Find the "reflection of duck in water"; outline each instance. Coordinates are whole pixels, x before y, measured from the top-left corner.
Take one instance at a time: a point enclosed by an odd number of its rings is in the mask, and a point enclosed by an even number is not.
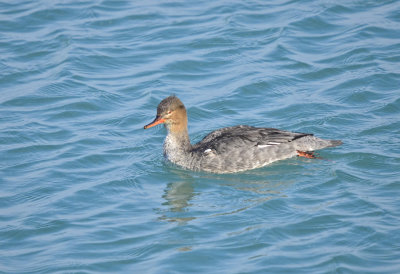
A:
[[[185,207],[191,206],[189,202],[195,194],[194,193],[194,189],[192,183],[187,181],[181,181],[177,182],[169,183],[163,197],[167,202],[163,204],[169,205],[171,209],[171,211],[175,212],[179,212],[184,211]]]
[[[261,170],[259,173],[255,171],[239,176],[232,174],[217,175],[213,174],[203,174],[195,177],[189,176],[180,169],[176,168],[172,168],[172,172],[182,178],[177,181],[169,182],[164,190],[162,207],[156,209],[159,215],[158,219],[163,221],[172,222],[176,222],[182,224],[198,219],[218,217],[219,216],[235,214],[250,209],[273,199],[282,198],[286,198],[285,190],[292,185],[295,181],[281,181],[280,171],[272,173]],[[265,181],[266,174],[277,177],[271,181]]]
[[[243,171],[261,167],[269,164],[275,161],[286,159],[297,155],[302,156],[306,155],[312,158],[308,152],[328,147],[334,147],[343,143],[338,140],[326,140],[316,137],[311,134],[291,132],[272,128],[259,128],[241,125],[219,129],[208,134],[205,138],[195,145],[190,144],[187,126],[187,115],[186,110],[182,102],[176,96],[170,96],[161,101],[157,108],[157,115],[154,121],[144,127],[145,129],[159,124],[164,123],[168,131],[164,146],[164,154],[170,161],[178,165],[192,170],[203,171],[218,173],[229,173]]]
[[[168,183],[167,187],[164,191],[164,193],[162,197],[166,200],[163,204],[163,206],[167,206],[167,209],[160,209],[161,216],[158,219],[172,222],[185,223],[192,220],[197,218],[191,213],[189,209],[192,205],[190,202],[192,198],[196,195],[194,191],[193,183],[191,179],[186,180]]]

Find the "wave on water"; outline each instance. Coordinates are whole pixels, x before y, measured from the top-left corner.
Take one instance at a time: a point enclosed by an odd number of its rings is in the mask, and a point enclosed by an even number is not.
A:
[[[228,272],[232,273],[287,272],[359,272],[396,273],[399,268],[399,161],[400,5],[399,1],[216,1],[42,1],[20,0],[0,3],[0,230],[1,251],[0,272],[145,272],[149,273]],[[176,94],[186,105],[189,116],[189,132],[194,143],[214,129],[241,124],[312,133],[325,139],[342,139],[343,146],[320,151],[323,160],[294,158],[244,173],[223,175],[190,172],[169,164],[162,158],[162,144],[165,133],[161,126],[146,132],[142,127],[153,119],[158,102],[170,94]]]

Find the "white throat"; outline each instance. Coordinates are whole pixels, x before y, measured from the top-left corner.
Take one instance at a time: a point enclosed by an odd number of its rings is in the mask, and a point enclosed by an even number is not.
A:
[[[184,164],[188,151],[187,152],[187,147],[186,140],[183,138],[179,138],[180,136],[168,133],[168,134],[165,139],[164,144],[164,156],[169,160],[174,163],[181,165],[185,165]]]

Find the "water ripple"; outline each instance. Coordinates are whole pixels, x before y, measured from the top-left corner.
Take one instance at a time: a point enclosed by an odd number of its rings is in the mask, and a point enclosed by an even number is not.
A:
[[[395,273],[399,268],[399,155],[400,98],[398,94],[400,50],[400,5],[398,1],[362,1],[338,2],[316,1],[305,4],[283,0],[272,3],[259,1],[144,2],[96,0],[78,1],[23,1],[0,3],[0,208],[1,272],[148,272],[153,273],[224,272],[245,273],[274,272],[360,272]],[[197,141],[213,129],[240,124],[281,128],[344,141],[344,146],[320,151],[321,160],[293,158],[264,168],[234,175],[215,175],[184,170],[162,160],[162,143],[165,132],[161,126],[145,132],[142,127],[154,118],[158,102],[171,93],[183,99],[189,114],[189,129],[192,140]]]

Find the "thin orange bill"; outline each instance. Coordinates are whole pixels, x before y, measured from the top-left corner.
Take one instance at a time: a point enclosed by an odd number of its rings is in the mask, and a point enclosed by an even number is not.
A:
[[[165,122],[165,119],[161,118],[157,116],[154,120],[155,121],[153,121],[147,125],[144,126],[144,130],[145,129],[155,126],[159,124],[161,124]]]

